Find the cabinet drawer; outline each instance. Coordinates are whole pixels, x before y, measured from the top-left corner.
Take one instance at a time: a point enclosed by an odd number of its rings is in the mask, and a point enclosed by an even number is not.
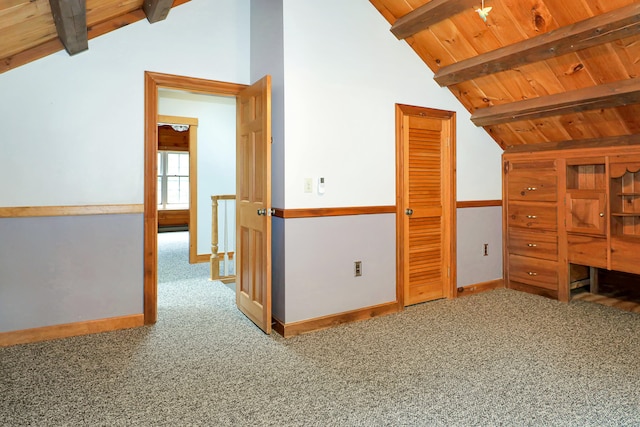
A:
[[[558,290],[558,265],[556,261],[521,256],[513,254],[509,256],[509,280],[516,281],[535,286],[553,290]]]
[[[557,208],[555,204],[547,203],[528,203],[523,202],[519,203],[508,203],[508,227],[518,227],[530,229],[540,229],[557,230]]]
[[[507,195],[510,200],[550,201],[557,201],[557,176],[555,170],[523,170],[521,171],[511,171],[507,179]]]
[[[568,234],[568,261],[571,263],[602,268],[607,268],[607,240],[603,237],[576,235]]]
[[[552,260],[556,261],[558,256],[557,234],[554,232],[544,232],[511,228],[508,234],[509,253],[532,257]]]

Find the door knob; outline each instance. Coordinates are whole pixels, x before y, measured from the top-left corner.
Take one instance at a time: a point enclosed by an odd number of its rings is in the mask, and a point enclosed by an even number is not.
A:
[[[257,214],[260,216],[261,215],[265,215],[266,217],[267,213],[267,210],[263,208],[257,210]]]
[[[405,211],[405,214],[410,216],[411,215],[413,214],[413,210],[409,208],[408,207]]]

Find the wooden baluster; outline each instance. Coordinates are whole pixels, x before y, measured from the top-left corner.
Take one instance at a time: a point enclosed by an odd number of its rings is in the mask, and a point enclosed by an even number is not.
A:
[[[219,272],[220,266],[218,252],[218,202],[219,196],[211,196],[212,204],[212,225],[211,229],[212,231],[211,246],[210,269],[210,280],[218,280],[220,277]]]

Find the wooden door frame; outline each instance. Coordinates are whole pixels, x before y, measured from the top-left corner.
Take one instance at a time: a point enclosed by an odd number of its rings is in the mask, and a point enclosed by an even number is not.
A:
[[[231,96],[236,97],[247,85],[210,80],[145,71],[145,137],[144,160],[144,250],[143,261],[144,269],[143,284],[144,324],[154,324],[157,320],[157,234],[158,230],[157,219],[157,156],[158,88],[171,89],[218,96]]]
[[[447,298],[457,298],[457,286],[456,243],[457,239],[456,224],[456,112],[400,104],[396,104],[396,241],[396,300],[399,312],[404,309],[404,281],[405,263],[404,244],[405,236],[403,223],[407,219],[403,207],[403,200],[405,188],[404,139],[403,122],[405,117],[413,115],[434,119],[443,120],[443,130],[449,134],[449,149],[445,154],[445,158],[449,161],[442,165],[443,175],[443,192],[445,199],[443,206],[443,216],[449,225],[449,242],[445,242],[446,247],[444,256],[448,258],[450,268],[446,293]]]

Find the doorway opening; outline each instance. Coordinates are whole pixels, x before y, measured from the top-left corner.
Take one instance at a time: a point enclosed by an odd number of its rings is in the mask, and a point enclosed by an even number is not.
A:
[[[149,72],[145,72],[145,153],[144,158],[145,164],[144,171],[144,324],[151,324],[156,323],[158,314],[157,305],[158,259],[158,204],[157,186],[158,146],[159,94],[160,90],[169,90],[208,95],[235,98],[246,86],[244,85],[165,74]],[[235,125],[233,130],[235,134]]]

